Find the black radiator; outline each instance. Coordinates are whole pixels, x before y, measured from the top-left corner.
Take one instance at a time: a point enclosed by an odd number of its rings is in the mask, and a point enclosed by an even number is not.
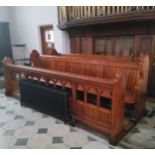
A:
[[[62,120],[66,122],[68,122],[70,118],[70,113],[69,102],[68,93],[64,90],[53,88],[46,86],[37,82],[34,82],[30,80],[21,80],[19,81],[20,87],[21,105],[27,106],[37,110],[55,117]]]

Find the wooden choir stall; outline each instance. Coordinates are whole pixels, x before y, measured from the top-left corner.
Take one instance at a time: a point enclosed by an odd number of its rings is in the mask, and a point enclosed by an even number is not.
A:
[[[38,81],[50,88],[58,88],[69,93],[69,105],[75,120],[101,132],[109,138],[110,143],[117,144],[122,137],[144,116],[145,110],[145,98],[149,67],[149,57],[146,55],[142,55],[138,58],[125,57],[121,56],[105,56],[72,54],[70,55],[48,56],[40,55],[36,50],[32,50],[31,56],[32,66],[30,67],[19,65],[15,65],[11,59],[6,57],[3,62],[4,66],[4,73],[5,81],[6,95],[20,97],[20,93],[19,82],[21,79],[30,80],[34,82]]]

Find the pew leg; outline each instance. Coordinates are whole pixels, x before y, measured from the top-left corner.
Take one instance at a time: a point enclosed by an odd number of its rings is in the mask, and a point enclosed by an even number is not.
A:
[[[5,90],[5,95],[7,96],[11,96],[12,95],[11,91],[9,91]]]
[[[134,109],[132,114],[136,121],[138,121],[142,119],[145,113],[145,93],[138,92],[136,96],[135,104],[134,105]]]
[[[110,144],[114,146],[117,145],[118,145],[118,144],[121,140],[127,133],[129,131],[122,130],[121,132],[114,136],[110,136],[109,141]]]
[[[114,137],[110,137],[109,141],[109,145],[110,144],[114,146],[116,146],[119,142],[118,138]]]

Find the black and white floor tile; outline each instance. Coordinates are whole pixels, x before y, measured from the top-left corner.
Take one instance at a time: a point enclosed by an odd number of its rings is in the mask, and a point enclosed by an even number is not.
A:
[[[147,103],[147,107],[150,112],[136,127],[132,129],[127,136],[123,138],[119,145],[115,146],[110,145],[107,138],[100,134],[83,128],[84,127],[72,127],[63,123],[63,122],[59,120],[45,114],[36,111],[30,108],[20,106],[19,101],[15,99],[10,97],[6,97],[4,94],[4,89],[0,89],[0,148],[25,149],[85,149],[91,149],[126,148],[155,148],[155,115],[152,110],[155,110],[155,103]]]
[[[4,88],[4,76],[1,76],[0,74],[0,89]]]

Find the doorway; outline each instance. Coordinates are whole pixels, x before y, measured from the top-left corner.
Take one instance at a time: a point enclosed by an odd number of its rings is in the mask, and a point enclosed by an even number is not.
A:
[[[10,57],[12,57],[11,42],[10,38],[9,23],[5,22],[0,22],[0,76],[4,74],[3,73],[2,61],[5,56]]]
[[[50,55],[52,50],[54,47],[54,41],[53,30],[53,26],[51,25],[47,26],[41,26],[40,28],[41,40],[42,50],[42,54]]]

